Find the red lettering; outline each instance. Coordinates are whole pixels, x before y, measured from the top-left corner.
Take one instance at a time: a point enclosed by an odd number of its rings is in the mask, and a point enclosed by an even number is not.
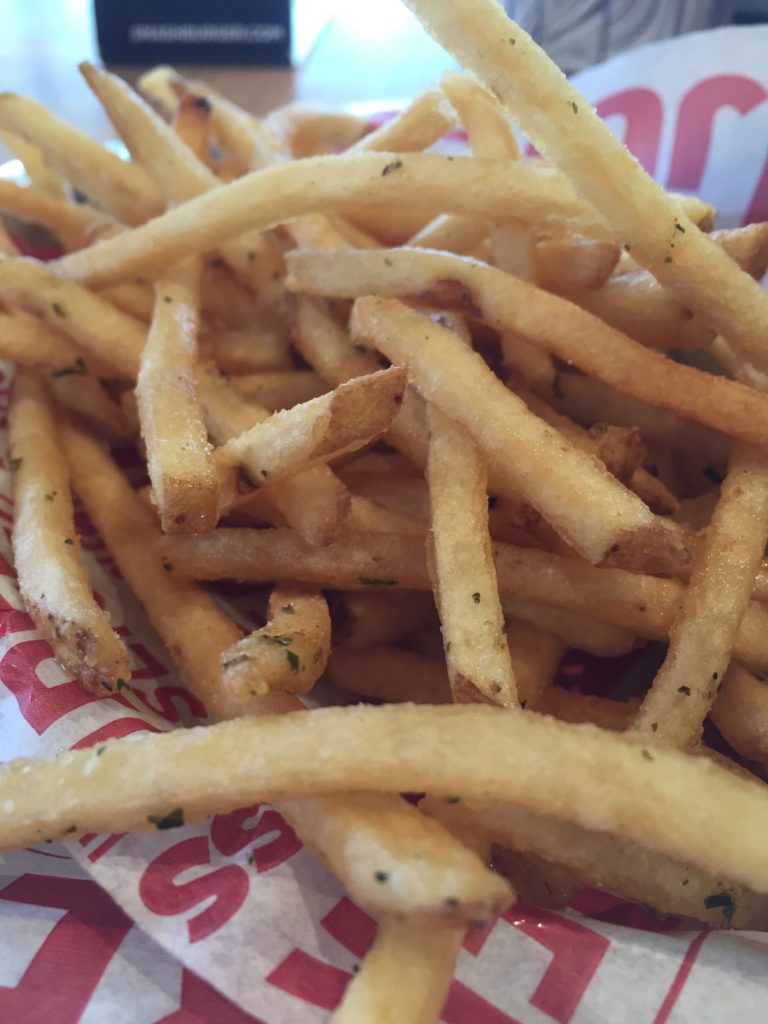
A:
[[[270,808],[264,809],[259,816],[260,804],[225,815],[215,815],[211,825],[211,841],[219,852],[227,856],[232,856],[258,839],[263,840],[252,847],[252,863],[258,873],[268,871],[290,859],[302,846],[295,833],[278,812]],[[258,816],[255,825],[249,823]]]
[[[765,163],[759,180],[749,207],[745,215],[744,220],[744,224],[757,223],[768,220],[768,158]]]
[[[359,959],[363,958],[374,939],[376,931],[376,923],[370,916],[345,897],[341,899],[321,921],[322,927],[338,942]]]
[[[451,984],[448,996],[440,1019],[447,1024],[502,1024],[520,1024],[517,1020],[491,1004],[471,989],[455,979]]]
[[[649,174],[654,175],[656,171],[660,145],[663,117],[663,108],[661,98],[653,89],[637,87],[625,90],[610,96],[598,103],[596,109],[599,116],[604,119],[613,115],[621,115],[625,121],[623,140],[625,144]]]
[[[326,1010],[331,1010],[337,1006],[352,976],[350,973],[323,962],[299,949],[295,949],[267,976],[266,981],[290,995]]]
[[[694,85],[683,98],[679,108],[675,132],[675,141],[667,185],[671,189],[697,190],[702,181],[711,144],[715,116],[722,107],[733,107],[744,116],[767,98],[768,92],[758,81],[741,75],[722,75],[709,78]]]
[[[568,1024],[610,944],[609,940],[578,922],[542,909],[518,905],[504,916],[507,921],[552,952],[553,958],[529,1002],[552,1017],[560,1024]]]
[[[176,882],[177,876],[190,869],[210,864],[208,840],[204,837],[195,837],[181,842],[160,854],[144,871],[139,886],[140,897],[150,911],[162,916],[175,916],[214,899],[205,908],[188,919],[187,926],[190,942],[195,943],[218,931],[238,910],[246,898],[249,886],[248,874],[237,864],[220,867],[187,882]]]
[[[53,657],[51,646],[41,638],[22,642],[9,649],[0,661],[0,678],[16,699],[21,714],[32,728],[40,735],[66,714],[92,702],[103,698],[88,692],[76,681],[63,682],[49,687],[38,677],[38,668],[45,661]]]
[[[90,880],[57,878],[28,874],[20,877],[0,891],[0,899],[36,906],[61,908],[67,911],[51,930],[15,988],[0,987],[0,1020],[30,1024],[77,1024],[112,957],[132,927],[132,922],[100,887]]]

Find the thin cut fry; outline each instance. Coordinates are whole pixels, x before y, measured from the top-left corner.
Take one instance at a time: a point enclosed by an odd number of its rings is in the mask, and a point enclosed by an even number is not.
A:
[[[257,403],[271,412],[287,409],[325,393],[328,389],[318,375],[310,371],[273,371],[248,374],[233,377],[232,383],[246,398]]]
[[[67,467],[58,443],[58,429],[43,383],[30,371],[17,369],[9,415],[9,441],[14,483],[15,520],[13,538],[15,567],[24,604],[38,629],[50,643],[60,664],[94,692],[112,691],[130,676],[130,664],[124,643],[111,628],[109,615],[97,604],[80,553],[79,540],[75,530]]]
[[[768,365],[768,296],[749,275],[739,270],[718,245],[699,230],[678,204],[652,179],[539,46],[491,0],[456,0],[448,5],[439,0],[406,0],[406,4],[449,52],[482,80],[511,111],[521,129],[547,160],[560,169],[609,224],[618,243],[631,247],[631,255],[712,325],[725,339],[759,367]]]
[[[273,227],[307,213],[344,211],[361,204],[419,209],[434,208],[486,218],[526,217],[526,222],[568,225],[587,234],[601,232],[601,224],[561,177],[533,164],[419,153],[405,155],[361,153],[350,156],[319,157],[267,168],[200,195],[140,227],[53,262],[60,276],[97,285],[115,283],[142,273],[152,273],[249,232]]]
[[[384,920],[381,924],[371,949],[367,952],[360,971],[347,988],[341,1003],[331,1018],[331,1024],[426,1024],[438,1020],[449,989],[456,961],[465,933],[463,928],[442,928],[416,924],[406,921]]]
[[[4,212],[47,228],[57,237],[66,250],[71,251],[88,246],[100,238],[119,231],[120,227],[111,218],[89,206],[77,204],[54,197],[32,186],[25,187],[0,178],[0,209]]]
[[[136,282],[127,282],[100,290],[100,295],[108,300],[120,310],[143,322],[148,324],[151,318],[154,304],[153,293],[151,286]]]
[[[138,370],[140,354],[144,344],[146,329],[144,325],[117,309],[105,299],[83,287],[57,278],[46,266],[29,259],[8,259],[0,262],[0,297],[11,306],[19,306],[42,317],[47,324],[64,333],[101,360],[114,366],[114,374],[129,380],[134,380]]]
[[[215,452],[219,468],[226,473],[240,467],[246,471],[254,485],[261,486],[288,478],[314,465],[363,446],[380,435],[390,424],[399,407],[406,382],[406,372],[394,367],[349,382],[323,396],[273,415],[268,419],[229,441]]]
[[[105,377],[111,376],[113,372],[108,363],[84,349],[57,330],[24,311],[17,309],[10,313],[0,312],[0,357],[11,360],[18,364],[32,368],[47,371],[55,378],[67,376],[90,374]]]
[[[455,112],[446,101],[439,88],[433,86],[428,88],[412,101],[399,114],[359,140],[348,149],[347,153],[376,152],[410,153],[426,149],[453,128],[456,122]]]
[[[157,280],[154,315],[142,354],[136,389],[141,432],[146,448],[148,470],[152,487],[152,499],[158,510],[164,532],[198,532],[214,528],[218,515],[218,482],[212,447],[209,442],[197,393],[196,373],[197,339],[199,324],[199,261],[192,260]]]
[[[611,276],[619,257],[619,248],[613,242],[564,234],[542,233],[535,238],[532,250],[534,270],[533,278],[539,286],[549,291],[567,295],[577,289],[593,290],[601,288]]]
[[[176,807],[189,822],[258,802],[324,796],[345,790],[352,774],[359,792],[446,792],[473,800],[504,801],[590,829],[616,831],[651,851],[687,861],[705,872],[717,873],[762,892],[768,891],[765,849],[768,842],[768,799],[764,785],[741,777],[711,760],[660,747],[650,750],[641,741],[586,725],[572,725],[532,713],[503,715],[483,705],[430,707],[394,705],[379,707],[325,708],[314,712],[240,719],[216,725],[109,742],[102,751],[78,749],[48,760],[18,759],[0,767],[0,799],[13,801],[14,809],[0,824],[0,847],[21,846],[63,834],[146,828],[149,819],[164,818]],[[483,875],[487,903],[468,910],[478,922],[506,901],[504,892],[488,902],[488,879]],[[725,808],[740,824],[739,830],[711,828]],[[380,886],[395,896],[388,872]],[[445,917],[460,920],[453,901]],[[318,805],[305,799],[303,807]]]
[[[160,212],[162,206],[158,192],[151,179],[141,167],[123,161],[115,154],[29,98],[4,92],[0,97],[0,125],[37,144],[41,149],[49,165],[62,173],[68,180],[119,221],[132,225],[139,224]]]
[[[763,453],[738,444],[734,449],[725,481],[702,547],[694,561],[693,570],[679,614],[670,630],[670,643],[667,655],[639,712],[634,728],[661,742],[691,748],[699,743],[704,719],[715,699],[720,681],[728,668],[738,628],[748,605],[757,569],[762,559],[768,534],[768,457]]]
[[[43,155],[41,148],[33,142],[14,132],[3,129],[0,133],[0,141],[23,163],[26,176],[30,180],[31,185],[56,198],[65,198],[66,194],[65,186],[54,170],[48,166]]]
[[[283,529],[263,531],[220,529],[209,535],[164,538],[164,552],[180,570],[200,580],[233,579],[260,582],[289,577],[326,587],[345,590],[370,586],[428,590],[430,586],[423,541],[417,537],[377,533],[348,533],[321,549],[306,543],[292,531]],[[582,613],[586,607],[600,621],[619,626],[647,639],[666,639],[686,591],[680,582],[614,568],[597,568],[575,558],[498,542],[493,545],[501,599],[509,597]],[[734,653],[739,660],[759,671],[768,669],[768,611],[760,603],[750,603],[737,634]]]
[[[326,260],[323,253],[290,253],[288,287],[318,295],[351,298],[361,295],[412,295],[472,311],[495,329],[511,330],[616,389],[655,406],[665,408],[758,445],[768,445],[768,409],[766,397],[741,384],[682,365],[643,347],[565,300],[476,261],[448,254],[413,250],[357,251],[351,259],[341,252]]]
[[[504,881],[491,874],[477,858],[398,796],[338,797],[281,804],[278,808],[300,835],[305,844],[325,862],[357,901],[374,913],[405,911],[419,916],[457,921],[492,918],[508,904],[511,892]],[[97,442],[69,428],[64,436],[77,490],[127,580],[195,692],[217,718],[252,712],[284,711],[302,708],[297,698],[280,692],[235,702],[223,691],[218,674],[220,653],[239,639],[239,630],[207,594],[182,579],[159,550],[160,528],[150,508],[138,497]],[[381,885],[375,873],[384,869],[393,884]]]
[[[368,592],[352,591],[333,594],[329,599],[333,626],[333,638],[334,650],[343,647],[350,650],[361,650],[372,646],[394,643],[423,628],[437,623],[434,604],[431,595],[420,593],[388,592],[384,590],[369,590]]]
[[[56,400],[75,421],[80,421],[90,429],[112,439],[134,439],[138,433],[138,424],[136,416],[132,416],[123,406],[114,401],[100,381],[91,376],[68,373],[57,377],[51,376],[49,385],[52,393]]]
[[[637,647],[637,638],[632,631],[609,625],[592,618],[587,614],[528,603],[523,600],[505,599],[503,603],[504,614],[534,626],[560,639],[567,647],[592,653],[600,657],[620,657]]]
[[[307,693],[324,672],[330,648],[331,624],[326,600],[320,591],[282,584],[276,587],[270,596],[267,612],[268,623],[262,628],[254,631],[223,652],[221,658],[222,683],[229,692],[238,697],[265,694],[276,690],[297,693]]]
[[[589,560],[599,563],[613,546],[622,544],[634,531],[652,529],[655,517],[634,495],[622,488],[597,460],[575,448],[539,418],[497,380],[479,356],[467,348],[455,335],[396,301],[371,298],[356,301],[351,322],[353,336],[370,340],[391,360],[407,366],[422,395],[465,425],[487,458],[494,474],[494,489],[502,482],[506,492],[525,498],[565,540]]]
[[[768,688],[766,676],[749,671],[733,661],[727,671],[718,692],[717,698],[710,712],[710,717],[727,742],[740,754],[749,760],[764,764],[768,761]]]
[[[428,413],[430,434],[427,474],[431,506],[430,565],[436,604],[439,612],[449,677],[454,700],[461,702],[482,701],[504,707],[517,706],[517,687],[508,651],[488,528],[487,476],[480,452],[465,428],[431,405]]]
[[[288,340],[282,332],[268,327],[261,328],[217,330],[208,333],[202,338],[203,345],[222,372],[229,374],[244,374],[274,371],[288,371],[293,365]]]
[[[368,700],[381,700],[389,703],[408,702],[422,704],[442,704],[451,702],[451,692],[445,662],[442,658],[434,658],[391,646],[372,646],[361,650],[335,649],[329,660],[326,675],[329,682],[346,692]]]

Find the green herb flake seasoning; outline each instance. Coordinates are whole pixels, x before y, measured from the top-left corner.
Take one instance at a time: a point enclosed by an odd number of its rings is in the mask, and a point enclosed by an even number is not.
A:
[[[73,824],[66,829],[63,834],[64,836],[72,834],[76,832],[78,827],[74,824]]]
[[[280,608],[281,612],[292,615],[295,611],[292,604],[288,604]]]
[[[403,167],[403,160],[398,159],[385,165],[381,173],[381,176],[386,176],[394,171],[395,171]]]
[[[641,750],[641,754],[644,759],[648,761],[654,761],[653,756],[648,749],[644,748]]]
[[[460,802],[460,798],[457,796],[446,796],[444,802],[447,804],[457,804]]]
[[[472,595],[472,599],[474,603],[479,604],[481,599],[481,596],[479,592],[474,592]]]
[[[673,262],[672,257],[668,255],[664,259],[664,263],[666,264],[670,264]]]
[[[53,502],[58,492],[54,490],[45,494],[45,501]]]
[[[118,692],[122,690],[128,686],[127,682],[121,678],[116,679],[116,687]]]
[[[282,646],[286,647],[291,645],[293,641],[293,637],[289,635],[267,634],[262,634],[263,640]]]
[[[625,243],[623,247],[623,248],[626,253],[630,253],[631,249],[631,246],[627,243]]]
[[[652,724],[651,722],[651,731],[655,733],[656,732],[658,728],[658,724],[657,722],[653,722]]]
[[[297,673],[299,669],[300,664],[298,655],[294,652],[289,650],[285,652],[287,660],[291,668],[292,673]]]
[[[172,571],[173,567],[172,563],[168,561],[164,561],[162,564],[165,571],[168,572]]]
[[[362,577],[358,577],[360,584],[368,586],[383,586],[388,587],[397,585],[397,580],[391,579],[370,578],[361,576]]]
[[[731,893],[727,891],[710,894],[704,900],[704,907],[707,909],[721,909],[724,917],[728,922],[732,919],[736,911],[736,907]]]
[[[61,318],[66,318],[67,314],[63,306],[57,302],[53,302],[51,307],[54,314]]]
[[[690,687],[683,685],[678,688],[677,692],[686,696],[690,696],[691,692]]]
[[[64,544],[71,546],[74,545],[74,540],[68,537],[64,539]]]
[[[164,816],[159,816],[149,815],[147,819],[151,824],[154,824],[157,830],[166,830],[184,826],[184,817],[182,808],[177,808]]]
[[[574,113],[574,114],[578,114],[578,106],[576,102],[571,102],[571,106]]]
[[[84,375],[87,370],[87,366],[83,357],[77,357],[72,366],[66,366],[52,371],[51,378],[58,378],[70,375]]]
[[[377,882],[381,883],[385,883],[389,880],[389,876],[388,872],[381,870],[377,870],[374,874],[374,878]]]
[[[366,353],[371,350],[365,345],[356,341],[353,345],[354,350],[360,353]]]
[[[510,45],[515,46],[516,44],[516,40],[514,37],[510,37],[509,40]]]
[[[10,461],[10,468],[11,472],[17,472],[21,467],[23,462],[23,458],[12,458]]]
[[[95,752],[97,757],[100,757],[105,751],[107,749],[106,746],[101,746],[96,748]]]
[[[394,265],[394,260],[390,257],[384,257],[384,262],[385,266],[389,267],[393,267]]]
[[[675,221],[675,230],[676,230],[681,233],[685,233],[685,228],[677,221]]]

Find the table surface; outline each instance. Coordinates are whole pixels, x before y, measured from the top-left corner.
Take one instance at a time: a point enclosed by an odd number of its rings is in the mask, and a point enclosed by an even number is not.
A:
[[[335,106],[356,101],[395,100],[410,97],[455,64],[428,36],[398,0],[376,0],[375,5],[357,0],[336,0],[338,14],[327,24],[303,65],[295,70],[230,67],[196,67],[191,71],[257,115],[294,99]],[[0,41],[0,88],[30,96],[102,141],[116,134],[77,71],[77,62],[84,60],[99,62],[91,0],[4,0]],[[111,67],[132,82],[145,68]]]

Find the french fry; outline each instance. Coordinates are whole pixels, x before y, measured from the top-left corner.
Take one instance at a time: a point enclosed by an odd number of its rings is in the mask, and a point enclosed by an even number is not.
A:
[[[532,248],[532,256],[534,271],[533,278],[541,288],[566,296],[577,289],[592,290],[601,288],[611,276],[619,257],[619,247],[608,241],[564,234],[543,233],[536,236]]]
[[[475,155],[513,161],[519,157],[519,148],[509,115],[494,96],[490,93],[471,75],[446,71],[441,82],[441,88],[457,112],[468,137],[470,147]]]
[[[428,531],[426,522],[412,517],[402,512],[388,508],[358,494],[352,494],[350,498],[350,504],[346,519],[346,527],[352,530],[373,530],[388,533],[402,533],[417,536],[424,537]]]
[[[46,324],[65,334],[82,347],[113,367],[113,374],[132,381],[138,370],[140,354],[144,344],[146,331],[145,326],[117,309],[104,298],[76,284],[60,280],[45,265],[29,259],[8,259],[0,262],[0,297],[11,306],[18,306],[41,317]]]
[[[72,251],[88,246],[98,239],[120,231],[120,226],[109,217],[87,205],[79,205],[51,195],[33,186],[22,186],[4,179],[0,181],[0,211],[49,229],[67,250]]]
[[[639,702],[635,699],[623,702],[598,696],[581,694],[553,684],[545,690],[535,710],[551,715],[559,720],[574,723],[591,723],[603,729],[619,732],[623,732],[630,727],[633,715],[637,710]]]
[[[527,603],[523,600],[505,599],[502,605],[506,616],[522,621],[556,637],[569,648],[585,651],[601,657],[618,657],[632,651],[637,645],[637,638],[631,631],[595,620],[588,615],[572,611]]]
[[[203,312],[213,331],[226,328],[241,329],[252,326],[262,315],[257,298],[238,283],[223,261],[216,257],[205,262],[201,284],[201,299]]]
[[[274,371],[289,371],[293,365],[288,340],[284,334],[269,327],[261,328],[216,330],[203,336],[202,343],[221,371],[227,374],[247,374]]]
[[[440,43],[484,82],[515,116],[517,124],[546,159],[561,170],[607,222],[620,245],[630,246],[632,256],[759,368],[768,365],[768,297],[749,275],[739,270],[718,245],[697,228],[678,203],[651,178],[540,47],[494,3],[458,0],[448,6],[437,0],[406,0],[406,4]]]
[[[136,388],[141,433],[146,449],[148,470],[152,487],[152,500],[158,510],[163,532],[200,532],[214,527],[218,517],[218,477],[197,393],[196,370],[199,321],[199,260],[194,260],[179,266],[157,281],[155,288],[155,307],[152,321],[142,353]]]
[[[253,531],[221,528],[210,535],[164,538],[164,552],[182,572],[201,580],[232,579],[261,582],[290,577],[300,581],[343,590],[373,586],[428,590],[430,585],[422,539],[416,537],[376,533],[347,533],[326,547],[314,547],[289,530]],[[596,568],[579,559],[499,542],[493,544],[501,599],[513,598],[582,613],[586,607],[597,620],[626,629],[642,638],[665,640],[686,592],[680,582],[614,568]],[[757,671],[768,670],[768,609],[753,601],[742,619],[734,647],[735,657]]]
[[[440,621],[453,700],[460,702],[481,701],[503,707],[518,705],[517,686],[508,651],[488,528],[487,476],[480,451],[465,428],[431,405],[428,411],[430,435],[427,473],[431,512],[431,528],[429,538],[430,570]]]
[[[232,383],[246,398],[259,404],[271,412],[283,410],[324,394],[328,389],[319,376],[311,371],[266,371],[236,376],[232,377]]]
[[[0,312],[0,356],[21,365],[45,371],[55,378],[74,375],[94,374],[100,376],[110,376],[114,372],[108,364],[72,341],[65,335],[22,310],[17,309],[12,312]]]
[[[621,488],[598,461],[575,448],[536,416],[495,378],[479,356],[468,349],[453,334],[396,301],[371,298],[356,301],[351,322],[353,337],[371,340],[389,359],[405,364],[423,396],[457,419],[469,430],[493,470],[495,490],[503,483],[505,493],[521,496],[534,507],[563,538],[590,561],[599,562],[610,549],[636,531],[653,529],[653,515],[635,496]],[[598,499],[603,519],[596,519]]]
[[[625,394],[692,419],[758,445],[768,443],[768,428],[764,429],[766,398],[741,384],[682,365],[650,351],[562,299],[483,264],[450,254],[408,250],[388,250],[386,254],[372,250],[356,252],[353,260],[340,252],[324,259],[324,253],[290,254],[288,287],[318,295],[350,298],[375,292],[380,295],[410,295],[471,310],[493,328],[514,331],[579,369]]]
[[[732,454],[727,475],[702,546],[694,560],[693,569],[678,616],[671,628],[668,653],[640,709],[634,729],[662,743],[691,748],[699,743],[704,719],[715,699],[719,684],[729,665],[738,628],[748,606],[757,569],[762,559],[768,534],[768,456],[744,445],[736,445]]]
[[[536,709],[543,693],[549,689],[554,676],[565,652],[565,648],[560,639],[530,623],[512,618],[505,626],[506,639],[517,682],[521,707]]]
[[[396,1021],[400,1024],[437,1021],[448,993],[456,961],[466,930],[462,928],[440,928],[400,921],[386,920],[380,923],[374,943],[364,958],[361,969],[346,990],[341,1003],[331,1018],[331,1024],[357,1024]]]
[[[764,853],[768,835],[768,800],[763,784],[744,778],[708,759],[661,747],[650,750],[641,741],[586,725],[573,725],[533,713],[500,715],[496,709],[480,706],[422,707],[398,704],[379,707],[328,708],[307,713],[245,718],[216,725],[109,742],[100,750],[77,750],[47,760],[17,759],[0,768],[0,799],[13,801],[14,809],[0,824],[0,847],[23,846],[73,830],[71,834],[145,828],[150,820],[166,818],[172,811],[179,819],[195,821],[212,812],[221,813],[258,802],[300,798],[315,818],[321,813],[314,798],[345,790],[352,772],[362,801],[365,793],[446,792],[468,799],[506,802],[590,829],[616,832],[648,849],[763,892],[768,891],[768,873]],[[492,892],[487,874],[481,874],[483,897],[463,905],[458,893],[444,911],[446,920],[482,920],[505,904],[509,894],[500,886]],[[740,830],[712,829],[711,824],[725,809],[740,822]],[[381,882],[395,906],[397,888],[385,866]],[[54,786],[58,800],[49,800]]]
[[[490,919],[510,901],[510,888],[487,870],[477,858],[399,797],[373,795],[334,797],[312,801],[293,801],[277,807],[309,846],[361,904],[373,912],[407,912],[427,918],[454,920]],[[150,508],[139,498],[95,440],[68,428],[65,439],[76,489],[132,589],[144,606],[156,630],[184,672],[189,685],[217,718],[250,712],[279,712],[302,708],[297,698],[280,692],[233,702],[219,682],[220,653],[237,641],[241,632],[206,593],[182,579],[159,551],[160,527]],[[350,848],[350,833],[365,847],[365,857]],[[375,873],[385,869],[394,885],[381,885]],[[459,905],[445,903],[448,898],[458,899]]]
[[[237,698],[280,691],[307,693],[325,671],[330,649],[331,625],[327,602],[320,591],[283,584],[274,588],[269,599],[266,625],[244,637],[221,654],[221,676],[224,687]]]
[[[180,95],[174,118],[173,126],[176,133],[200,161],[215,173],[216,169],[211,148],[211,105],[205,97],[196,95],[192,91],[185,89]]]
[[[447,103],[439,88],[433,86],[426,89],[395,117],[383,124],[373,132],[365,135],[348,149],[347,153],[376,152],[410,153],[424,150],[437,141],[455,126],[456,118],[451,105]]]
[[[710,718],[727,742],[741,755],[749,760],[764,764],[768,761],[768,688],[765,676],[748,670],[736,662],[732,662],[722,681],[715,701],[710,712]]]
[[[95,377],[77,374],[66,374],[58,377],[50,376],[49,385],[52,395],[74,420],[80,422],[90,429],[113,439],[134,439],[138,433],[138,421],[125,408],[114,401],[102,384]]]
[[[429,804],[429,813],[452,831],[459,828],[481,831],[510,847],[545,858],[547,862],[573,870],[582,887],[595,887],[664,912],[697,919],[712,928],[765,928],[768,908],[765,897],[743,886],[648,850],[620,836],[590,830],[507,804],[451,804],[434,801]]]
[[[239,468],[244,469],[255,486],[278,482],[320,463],[363,446],[380,435],[390,424],[399,407],[406,382],[406,372],[394,367],[346,383],[325,395],[271,416],[238,436],[231,439],[216,451],[217,464],[225,479]]]
[[[409,593],[399,591],[395,594],[380,590],[371,590],[367,592],[353,591],[330,594],[330,607],[333,626],[333,639],[334,649],[341,647],[351,650],[359,651],[369,647],[399,642],[420,629],[437,623],[435,608],[431,595],[417,592]]]
[[[151,318],[154,304],[152,287],[139,282],[127,282],[122,284],[108,287],[99,292],[102,298],[107,299],[120,310],[143,322],[148,324]]]
[[[451,691],[444,659],[430,657],[395,647],[381,645],[358,650],[338,648],[333,651],[328,663],[326,677],[331,684],[346,692],[368,700],[377,700],[389,702],[410,702],[420,704],[442,704],[451,702]]]
[[[567,223],[572,230],[600,234],[601,224],[561,177],[530,162],[507,162],[421,153],[403,155],[360,153],[349,156],[319,157],[270,167],[199,195],[146,224],[83,251],[60,258],[52,265],[62,277],[99,286],[118,282],[142,273],[153,273],[183,259],[217,247],[239,235],[276,226],[307,213],[348,211],[359,204],[417,209],[434,208],[486,218],[525,216],[526,222],[546,225]],[[249,264],[259,263],[257,251],[238,238],[236,247],[244,258],[235,269],[247,272]],[[180,179],[168,171],[169,183],[177,187]]]
[[[488,222],[472,217],[457,215],[441,214],[424,226],[408,240],[408,245],[414,247],[448,251],[468,256],[487,235],[489,230]]]
[[[40,147],[22,136],[4,129],[0,131],[0,142],[23,163],[26,176],[32,186],[55,198],[65,199],[66,195],[65,188],[61,180],[53,170],[47,165]]]
[[[130,225],[140,224],[159,213],[162,207],[159,194],[151,179],[141,167],[121,160],[118,156],[32,100],[12,93],[3,93],[0,97],[0,126],[14,132],[39,146],[48,164],[62,174],[93,201],[118,220]]]
[[[291,103],[272,110],[264,119],[265,125],[278,134],[294,158],[301,158],[346,150],[370,130],[370,121],[352,114],[300,103]]]
[[[75,530],[67,467],[58,443],[58,428],[44,385],[30,370],[19,368],[14,382],[9,417],[9,442],[14,484],[15,521],[13,535],[14,558],[20,591],[26,608],[41,634],[49,641],[61,666],[94,692],[112,692],[121,682],[131,677],[126,646],[112,629],[109,615],[97,604],[81,557],[79,541]]]

